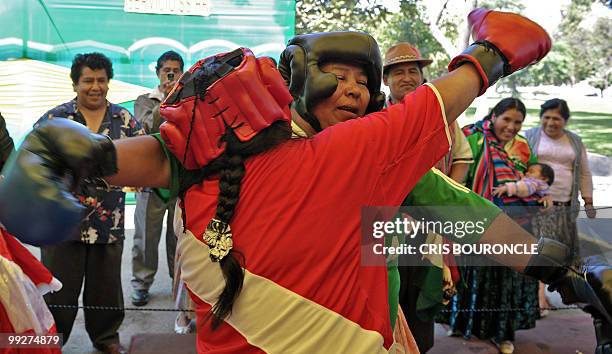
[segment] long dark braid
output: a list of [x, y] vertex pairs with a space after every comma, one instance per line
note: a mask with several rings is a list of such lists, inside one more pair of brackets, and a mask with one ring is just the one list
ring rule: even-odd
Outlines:
[[[216, 303], [213, 306], [211, 311], [213, 315], [212, 324], [213, 329], [217, 328], [224, 319], [231, 314], [232, 307], [234, 302], [240, 293], [243, 285], [244, 275], [243, 267], [244, 263], [244, 257], [239, 251], [232, 249], [227, 256], [220, 261], [220, 264], [226, 284]], [[226, 154], [224, 158], [226, 165], [220, 170], [219, 190], [220, 190], [215, 218], [229, 224], [234, 214], [237, 203], [238, 203], [242, 179], [245, 173], [245, 169], [243, 157], [239, 154]]]
[[[279, 121], [274, 123], [251, 140], [246, 142], [240, 142], [229, 126], [223, 139], [226, 143], [226, 151], [202, 170], [199, 174], [200, 178], [191, 180], [200, 180], [214, 176], [219, 176], [219, 194], [215, 218], [224, 222], [229, 225], [233, 218], [235, 210], [239, 200], [242, 179], [245, 174], [245, 160], [249, 157], [265, 151], [289, 139], [291, 134], [289, 123]], [[243, 268], [245, 261], [243, 254], [233, 247], [229, 252], [220, 262], [221, 268], [226, 284], [217, 301], [211, 309], [212, 319], [212, 328], [216, 329], [231, 312], [234, 303], [242, 289], [244, 278]], [[186, 185], [181, 187], [185, 190], [190, 187]]]

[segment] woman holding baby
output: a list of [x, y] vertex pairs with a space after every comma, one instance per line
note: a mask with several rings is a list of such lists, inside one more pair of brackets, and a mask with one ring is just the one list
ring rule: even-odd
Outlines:
[[[520, 219], [529, 206], [537, 207], [539, 203], [547, 193], [548, 187], [554, 179], [548, 166], [537, 164], [535, 156], [525, 138], [519, 135], [526, 113], [525, 105], [517, 98], [505, 98], [498, 103], [484, 119], [463, 128], [474, 157], [475, 162], [468, 173], [467, 186], [481, 195]], [[451, 302], [452, 314], [446, 319], [451, 327], [449, 334], [467, 337], [474, 335], [481, 339], [490, 339], [502, 353], [513, 353], [514, 330], [533, 328], [538, 317], [538, 282], [523, 276], [509, 268], [496, 265], [484, 266], [480, 265], [461, 267], [464, 286], [459, 288], [458, 294]], [[500, 311], [482, 312], [476, 311], [482, 309], [515, 309], [520, 307], [526, 311]], [[524, 227], [530, 228], [530, 222], [524, 221]]]

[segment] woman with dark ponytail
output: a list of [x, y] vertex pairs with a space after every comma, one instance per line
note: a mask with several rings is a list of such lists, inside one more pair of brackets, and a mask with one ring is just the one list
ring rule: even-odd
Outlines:
[[[453, 61], [450, 74], [416, 89], [402, 102], [378, 113], [385, 99], [380, 90], [382, 71], [380, 53], [374, 39], [365, 33], [344, 32], [295, 37], [281, 57], [278, 71], [270, 58], [256, 58], [250, 50], [243, 48], [202, 60], [186, 71], [159, 110], [166, 119], [159, 136], [109, 141], [90, 136], [58, 118], [31, 134], [24, 143], [30, 150], [22, 150], [0, 189], [0, 197], [11, 191], [28, 165], [31, 150], [46, 163], [36, 175], [47, 173], [54, 178], [37, 178], [35, 186], [49, 196], [66, 189], [65, 181], [54, 175], [57, 163], [86, 176], [104, 176], [110, 184], [169, 187], [179, 198], [175, 225], [182, 228], [177, 244], [182, 277], [196, 306], [198, 353], [385, 353], [392, 349], [401, 352], [409, 349], [394, 343], [390, 318], [386, 268], [383, 255], [372, 255], [382, 266], [366, 266], [360, 262], [367, 246], [361, 243], [361, 207], [372, 205], [399, 205], [424, 173], [449, 150], [447, 127], [475, 98], [503, 74], [498, 69], [503, 67], [506, 75], [545, 55], [548, 37], [541, 28], [520, 16], [495, 12], [488, 17], [479, 12], [469, 18], [486, 30], [511, 20], [513, 31], [504, 31], [504, 38], [529, 29], [529, 41], [521, 40], [521, 64], [505, 65], [497, 51], [489, 50], [465, 54]], [[494, 232], [484, 234], [480, 242], [512, 242], [531, 245], [537, 241], [501, 214]], [[291, 116], [313, 122], [313, 129], [327, 128], [311, 138], [289, 140]], [[37, 223], [47, 231], [69, 226], [65, 219], [79, 213], [59, 195], [62, 226], [44, 217]], [[38, 233], [19, 228], [13, 222], [10, 227], [23, 232], [26, 238], [48, 240]], [[28, 209], [15, 207], [8, 210], [0, 208], [0, 219], [4, 222], [12, 211]], [[515, 268], [524, 270], [530, 256], [519, 256]], [[66, 139], [79, 142], [78, 153], [62, 143]], [[480, 64], [479, 55], [493, 56]], [[290, 78], [286, 84], [279, 70]]]
[[[386, 267], [360, 267], [360, 250], [358, 205], [400, 203], [406, 192], [406, 176], [421, 174], [448, 149], [448, 139], [440, 102], [433, 85], [422, 88], [416, 95], [426, 109], [407, 112], [402, 107], [393, 113], [380, 113], [355, 125], [334, 126], [312, 138], [287, 141], [291, 135], [288, 105], [291, 98], [277, 72], [270, 70], [266, 59], [257, 59], [257, 70], [266, 88], [251, 87], [238, 95], [232, 84], [258, 84], [254, 78], [246, 76], [254, 59], [247, 50], [240, 50], [200, 62], [187, 72], [160, 110], [168, 122], [160, 129], [170, 162], [184, 168], [172, 168], [174, 185], [178, 185], [184, 233], [179, 235], [178, 250], [183, 277], [197, 308], [199, 341], [198, 350], [204, 352], [221, 348], [235, 352], [315, 352], [321, 350], [340, 352], [376, 352], [388, 349], [393, 342], [386, 288], [378, 286], [386, 279]], [[316, 81], [325, 76], [333, 78], [334, 86], [326, 89], [319, 84], [307, 89], [312, 94], [299, 117], [325, 117], [324, 125], [353, 119], [378, 110], [384, 98], [379, 92], [381, 77], [380, 53], [364, 50], [376, 42], [365, 34], [332, 34], [354, 43], [365, 40], [363, 48], [358, 45], [338, 49], [347, 55], [327, 56], [328, 62], [316, 63], [321, 72], [308, 74]], [[386, 166], [385, 181], [376, 186], [372, 183]], [[402, 154], [410, 154], [411, 163], [395, 164]], [[405, 140], [405, 132], [428, 131]], [[399, 143], [400, 149], [385, 149], [389, 141]], [[424, 145], [436, 146], [426, 151], [416, 147]], [[211, 131], [222, 133], [212, 140]], [[383, 198], [379, 192], [391, 186]], [[403, 344], [408, 351], [413, 342]], [[419, 119], [405, 115], [420, 114]], [[331, 91], [328, 96], [319, 91]], [[457, 103], [447, 102], [447, 108]]]

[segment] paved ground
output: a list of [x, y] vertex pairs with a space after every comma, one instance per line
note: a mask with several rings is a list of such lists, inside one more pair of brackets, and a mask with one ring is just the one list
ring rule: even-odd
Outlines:
[[[146, 311], [159, 308], [164, 309], [172, 309], [171, 281], [168, 275], [165, 257], [160, 257], [160, 267], [151, 291], [152, 299], [146, 307], [134, 308], [129, 300], [131, 289], [129, 280], [131, 276], [131, 253], [133, 230], [133, 206], [128, 206], [126, 216], [126, 239], [123, 256], [122, 281], [126, 308], [135, 310], [128, 310], [120, 331], [122, 344], [128, 349], [132, 336], [139, 334], [159, 334], [140, 338], [140, 344], [148, 344], [149, 353], [167, 353], [166, 349], [161, 349], [164, 344], [173, 343], [175, 352], [187, 354], [193, 347], [181, 349], [179, 343], [189, 343], [194, 339], [191, 337], [178, 340], [172, 336], [176, 312]], [[589, 316], [577, 310], [552, 311], [549, 317], [539, 321], [535, 329], [517, 332], [516, 353], [521, 354], [554, 353], [562, 354], [593, 353], [595, 340], [592, 325]], [[460, 354], [476, 353], [480, 354], [497, 353], [495, 347], [488, 342], [474, 339], [468, 340], [458, 337], [447, 337], [445, 327], [436, 324], [436, 338], [435, 347], [428, 353], [441, 354], [455, 353]], [[83, 354], [96, 353], [84, 329], [83, 312], [79, 311], [72, 335], [64, 348], [64, 353], [73, 354]], [[612, 206], [612, 177], [595, 177], [594, 182], [596, 190], [596, 204]], [[552, 293], [553, 305], [561, 306], [559, 297]], [[160, 254], [165, 254], [164, 242], [160, 242]], [[38, 249], [31, 249], [38, 256]]]
[[[124, 298], [126, 308], [135, 309], [126, 311], [125, 319], [120, 329], [120, 341], [127, 349], [132, 336], [139, 333], [173, 333], [175, 312], [144, 311], [144, 310], [157, 308], [170, 309], [174, 308], [172, 298], [172, 284], [169, 276], [165, 257], [159, 257], [160, 261], [159, 270], [150, 292], [151, 300], [146, 307], [137, 308], [130, 303], [131, 287], [130, 283], [131, 273], [131, 252], [133, 236], [133, 225], [128, 222], [126, 234], [122, 262], [123, 266], [122, 273], [122, 279]], [[71, 336], [62, 351], [68, 354], [75, 354], [98, 353], [93, 347], [85, 330], [84, 324], [83, 311], [79, 310]], [[128, 206], [127, 210], [129, 215], [127, 220], [132, 220], [133, 206]], [[165, 254], [165, 242], [160, 242], [160, 255]], [[37, 248], [34, 252], [38, 256]]]
[[[595, 346], [595, 336], [590, 316], [579, 310], [552, 311], [549, 316], [538, 321], [535, 329], [516, 331], [515, 354], [566, 354], [593, 353]], [[447, 326], [437, 324], [435, 330], [435, 343], [433, 349], [427, 353], [434, 354], [470, 354], [474, 353], [483, 354], [494, 354], [499, 352], [492, 343], [472, 338], [468, 340], [461, 337], [446, 337]], [[564, 306], [556, 294], [548, 294], [553, 300], [552, 306]]]
[[[559, 354], [593, 353], [594, 334], [589, 316], [577, 310], [552, 311], [549, 317], [539, 321], [535, 329], [517, 332], [516, 353], [521, 354], [554, 353]], [[158, 308], [169, 309], [173, 308], [171, 290], [171, 282], [167, 272], [165, 257], [161, 257], [160, 269], [151, 290], [152, 299], [146, 307], [136, 308], [129, 302], [131, 267], [131, 237], [134, 230], [128, 230], [123, 257], [122, 281], [126, 308], [138, 309], [134, 311], [126, 311], [126, 316], [120, 331], [122, 344], [128, 349], [132, 336], [143, 333], [154, 334], [173, 334], [173, 322], [176, 314], [172, 312], [145, 311]], [[446, 337], [446, 327], [436, 324], [436, 332], [435, 347], [428, 353], [437, 354], [453, 353], [460, 354], [477, 353], [482, 354], [497, 353], [495, 347], [487, 342], [474, 339], [466, 340], [460, 337]], [[72, 335], [64, 348], [64, 354], [83, 354], [98, 353], [93, 347], [84, 329], [83, 312], [79, 311]], [[158, 350], [153, 349], [150, 353], [168, 353], [160, 346], [175, 339], [165, 336], [154, 336], [140, 339], [160, 341], [157, 343], [149, 343], [149, 348], [160, 348]], [[561, 306], [560, 299], [553, 294], [554, 305]], [[188, 352], [175, 347], [177, 354]], [[160, 252], [165, 252], [162, 241]]]

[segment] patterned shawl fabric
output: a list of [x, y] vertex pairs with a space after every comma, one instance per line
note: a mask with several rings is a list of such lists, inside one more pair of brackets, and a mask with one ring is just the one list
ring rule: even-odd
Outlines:
[[[522, 178], [522, 174], [526, 169], [531, 154], [529, 145], [525, 139], [519, 136], [515, 137], [511, 144], [506, 144], [505, 149], [500, 144], [493, 132], [493, 125], [491, 119], [485, 119], [462, 128], [466, 137], [476, 133], [481, 133], [483, 137], [479, 142], [480, 151], [474, 154], [475, 163], [471, 189], [475, 192], [487, 199], [493, 200], [492, 189], [496, 186], [509, 182], [516, 182]], [[501, 199], [504, 205], [513, 204], [523, 202], [531, 204], [537, 201], [537, 196], [530, 196], [525, 198], [503, 195]]]

